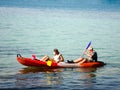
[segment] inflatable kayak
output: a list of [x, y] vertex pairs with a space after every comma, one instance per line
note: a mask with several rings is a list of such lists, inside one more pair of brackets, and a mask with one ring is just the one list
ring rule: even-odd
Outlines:
[[17, 61], [21, 64], [25, 66], [29, 66], [40, 67], [44, 67], [59, 68], [77, 68], [92, 67], [98, 67], [106, 65], [105, 64], [105, 63], [101, 61], [93, 62], [86, 62], [81, 64], [77, 63], [72, 63], [62, 62], [58, 63], [50, 61], [52, 62], [50, 64], [48, 60], [47, 62], [36, 59], [37, 60], [32, 60], [32, 58], [29, 58], [23, 57], [19, 54], [17, 54]]

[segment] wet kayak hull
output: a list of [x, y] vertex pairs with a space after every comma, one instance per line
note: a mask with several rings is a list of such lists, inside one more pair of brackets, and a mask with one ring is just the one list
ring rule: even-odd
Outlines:
[[60, 63], [52, 62], [51, 66], [49, 66], [46, 64], [48, 63], [40, 60], [32, 60], [31, 58], [27, 58], [23, 57], [19, 54], [17, 56], [17, 61], [21, 64], [25, 66], [29, 66], [40, 67], [46, 67], [59, 68], [80, 68], [84, 67], [82, 68], [87, 67], [98, 67], [106, 65], [105, 64], [105, 63], [100, 61], [96, 62], [86, 62], [81, 64], [77, 63], [73, 63], [61, 62]]

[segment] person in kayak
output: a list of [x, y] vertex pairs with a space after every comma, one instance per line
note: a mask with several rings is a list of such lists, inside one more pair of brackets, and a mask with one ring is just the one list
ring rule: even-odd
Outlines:
[[76, 59], [73, 61], [74, 60], [70, 61], [69, 60], [66, 62], [71, 63], [81, 63], [79, 64], [86, 62], [97, 62], [97, 57], [98, 59], [97, 52], [91, 47], [89, 47], [88, 50], [83, 52], [83, 55], [84, 53], [87, 57], [88, 58], [83, 58], [81, 57], [77, 59]]
[[60, 62], [64, 62], [64, 58], [63, 58], [62, 54], [59, 53], [58, 49], [55, 48], [53, 51], [53, 58], [51, 58], [48, 56], [47, 55], [42, 58], [41, 60], [44, 61], [50, 60], [54, 61], [58, 63]]

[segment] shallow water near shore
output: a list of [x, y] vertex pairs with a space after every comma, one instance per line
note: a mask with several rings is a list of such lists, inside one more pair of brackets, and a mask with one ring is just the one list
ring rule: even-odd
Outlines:
[[[20, 3], [16, 5], [15, 0], [14, 3], [9, 3], [9, 0], [3, 1], [0, 0], [0, 59], [0, 89], [20, 89], [22, 90], [27, 89], [31, 89], [36, 90], [43, 89], [56, 90], [67, 89], [71, 90], [75, 89], [86, 90], [107, 90], [105, 89], [114, 90], [119, 90], [120, 86], [119, 84], [120, 82], [119, 75], [120, 77], [120, 62], [119, 58], [120, 54], [119, 46], [120, 42], [120, 11], [119, 0], [104, 0], [104, 2], [99, 2], [102, 0], [94, 0], [94, 3], [79, 2], [81, 8], [77, 3], [77, 7], [76, 5], [77, 1], [72, 1], [71, 3], [65, 2], [59, 2], [60, 6], [56, 0], [54, 4], [47, 0], [46, 3], [46, 7], [43, 3], [45, 2], [39, 1], [35, 3], [41, 3], [40, 6], [31, 6], [33, 1], [31, 0], [27, 5], [23, 0], [22, 5]], [[32, 54], [36, 54], [37, 58], [41, 58], [45, 55], [48, 55], [52, 57], [52, 53], [54, 48], [58, 48], [66, 60], [72, 60], [78, 58], [82, 54], [82, 50], [84, 50], [89, 42], [92, 41], [92, 45], [97, 52], [99, 57], [99, 60], [105, 62], [106, 64], [105, 66], [97, 68], [66, 68], [52, 69], [29, 67], [23, 66], [18, 63], [16, 59], [16, 54], [20, 53], [23, 57], [31, 57]], [[83, 4], [83, 6], [80, 4], [81, 3]], [[87, 6], [92, 5], [93, 6]]]

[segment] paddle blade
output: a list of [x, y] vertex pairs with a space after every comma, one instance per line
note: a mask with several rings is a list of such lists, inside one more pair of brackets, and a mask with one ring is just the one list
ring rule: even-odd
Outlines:
[[86, 48], [86, 50], [90, 47], [91, 43], [91, 41], [90, 41]]

